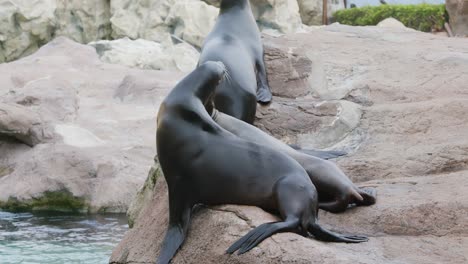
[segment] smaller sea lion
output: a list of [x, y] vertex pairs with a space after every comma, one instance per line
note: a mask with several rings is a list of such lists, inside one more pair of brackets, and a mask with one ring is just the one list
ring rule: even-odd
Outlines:
[[319, 208], [330, 212], [337, 213], [345, 211], [348, 207], [353, 205], [366, 206], [375, 204], [376, 200], [376, 193], [375, 189], [367, 188], [359, 188], [353, 184], [351, 180], [333, 163], [313, 156], [320, 155], [326, 156], [327, 152], [323, 152], [312, 150], [313, 157], [303, 152], [305, 151], [298, 151], [254, 126], [218, 111], [214, 110], [212, 113], [212, 117], [215, 122], [228, 131], [245, 140], [266, 146], [285, 153], [295, 159], [307, 172], [310, 178], [318, 191], [319, 197]]
[[216, 91], [214, 97], [214, 103], [220, 111], [249, 123], [253, 123], [258, 102], [262, 104], [268, 104], [272, 99], [272, 94], [268, 82], [264, 58], [264, 51], [259, 30], [251, 10], [250, 4], [248, 0], [222, 0], [220, 4], [220, 9], [218, 18], [214, 27], [205, 40], [200, 55], [199, 64], [209, 61], [221, 61], [225, 66], [230, 76], [222, 81]]

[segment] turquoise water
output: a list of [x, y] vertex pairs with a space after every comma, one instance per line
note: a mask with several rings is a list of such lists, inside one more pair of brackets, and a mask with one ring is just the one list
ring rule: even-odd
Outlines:
[[125, 216], [121, 215], [85, 216], [81, 215], [60, 215], [21, 213], [9, 213], [0, 211], [0, 264], [54, 264], [75, 263], [104, 264], [108, 262], [112, 250], [122, 238], [128, 228]]

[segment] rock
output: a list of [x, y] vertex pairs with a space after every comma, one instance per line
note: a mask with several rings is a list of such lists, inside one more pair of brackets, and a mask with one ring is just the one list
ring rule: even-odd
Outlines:
[[188, 72], [194, 69], [198, 62], [199, 52], [193, 47], [188, 44], [184, 43], [165, 45], [155, 42], [141, 39], [131, 40], [125, 36], [125, 38], [111, 41], [103, 40], [95, 42], [91, 42], [90, 45], [96, 48], [101, 60], [105, 62], [123, 65], [130, 67], [135, 67], [144, 69], [181, 71]]
[[88, 42], [110, 38], [112, 31], [110, 20], [111, 16], [110, 9], [110, 1], [102, 0], [56, 0], [57, 9], [55, 10], [56, 24], [55, 36], [65, 36], [79, 43], [90, 43]]
[[[314, 25], [323, 25], [323, 0], [298, 0], [298, 4], [299, 6], [302, 23], [309, 26]], [[328, 0], [327, 11], [329, 21], [331, 20], [333, 13], [337, 11], [345, 8], [344, 0]]]
[[46, 210], [101, 212], [126, 212], [138, 189], [142, 186], [155, 153], [155, 117], [159, 103], [181, 77], [182, 73], [141, 70], [101, 62], [93, 47], [79, 44], [64, 38], [57, 38], [32, 55], [11, 63], [0, 64], [0, 130], [16, 131], [13, 141], [11, 133], [7, 133], [9, 137], [0, 136], [0, 207], [11, 209]]
[[143, 209], [146, 204], [150, 203], [152, 199], [155, 194], [154, 192], [156, 184], [159, 179], [163, 177], [162, 171], [156, 156], [155, 160], [155, 164], [151, 168], [148, 174], [148, 176], [142, 188], [141, 188], [132, 202], [127, 212], [129, 226], [131, 229], [134, 225], [135, 221], [139, 216]]
[[296, 32], [297, 29], [301, 27], [301, 20], [299, 12], [299, 8], [296, 0], [252, 0], [251, 5], [252, 11], [254, 15], [261, 30], [266, 29], [275, 29], [283, 33], [291, 33]]
[[458, 36], [468, 36], [468, 0], [446, 0], [446, 9], [448, 13], [450, 21], [450, 25], [452, 29], [454, 34]]
[[[318, 144], [329, 142], [320, 147], [340, 148], [350, 145], [354, 147], [348, 156], [338, 158], [337, 163], [352, 180], [363, 186], [377, 188], [378, 201], [374, 206], [354, 208], [343, 214], [338, 215], [320, 212], [320, 224], [339, 232], [368, 234], [369, 242], [355, 245], [319, 242], [290, 233], [281, 233], [267, 239], [247, 254], [230, 256], [224, 253], [231, 244], [259, 224], [278, 219], [256, 207], [228, 206], [201, 208], [194, 215], [187, 239], [172, 263], [309, 263], [313, 260], [322, 263], [465, 263], [468, 259], [467, 219], [468, 205], [465, 179], [468, 175], [468, 141], [465, 134], [468, 129], [466, 87], [468, 80], [468, 47], [464, 39], [441, 37], [406, 29], [375, 27], [353, 27], [335, 24], [326, 27], [316, 28], [309, 33], [293, 34], [275, 38], [265, 37], [268, 56], [267, 67], [299, 72], [299, 65], [292, 54], [309, 59], [306, 74], [309, 86], [304, 85], [301, 91], [311, 91], [295, 98], [287, 97], [293, 90], [286, 82], [270, 81], [272, 89], [278, 93], [269, 107], [259, 107], [256, 123], [259, 127], [289, 143]], [[158, 254], [168, 221], [166, 187], [163, 178], [159, 177], [155, 185], [153, 199], [145, 205], [124, 239], [114, 250], [110, 263], [152, 263]], [[283, 64], [291, 64], [280, 69], [273, 59], [276, 51]], [[339, 131], [348, 131], [354, 127], [343, 139]], [[304, 134], [312, 135], [306, 140], [299, 136]]]
[[219, 12], [219, 9], [209, 5], [201, 1], [190, 1], [182, 2], [178, 1], [172, 8], [171, 11], [166, 19], [165, 23], [169, 25], [176, 36], [195, 46], [200, 47], [202, 46], [205, 38], [213, 28]]
[[193, 45], [201, 47], [204, 38], [210, 31], [213, 26], [218, 13], [218, 9], [205, 3], [200, 1], [190, 0], [177, 1], [173, 0], [154, 0], [142, 2], [137, 2], [124, 0], [111, 1], [111, 10], [112, 16], [111, 20], [113, 32], [112, 35], [115, 38], [121, 38], [127, 36], [132, 39], [141, 38], [158, 42], [165, 43], [171, 42], [170, 35], [174, 34]]
[[47, 139], [52, 137], [51, 133], [44, 123], [40, 115], [20, 105], [14, 104], [6, 104], [0, 103], [0, 137], [3, 136], [12, 137], [27, 145], [32, 147], [47, 140]]
[[0, 0], [0, 62], [10, 61], [30, 54], [37, 50], [40, 46], [48, 42], [55, 36], [66, 36], [80, 42], [86, 43], [91, 41], [110, 37], [110, 16], [109, 1], [104, 0], [94, 1], [85, 1], [43, 0], [31, 1], [9, 0]]
[[304, 54], [288, 50], [283, 43], [278, 43], [279, 41], [271, 37], [264, 36], [264, 40], [265, 60], [267, 68], [267, 72], [269, 83], [271, 87], [273, 95], [288, 98], [297, 98], [311, 93], [312, 91], [309, 81], [309, 77], [312, 71], [312, 61]]
[[387, 18], [378, 23], [377, 26], [381, 27], [394, 28], [406, 28], [404, 24], [396, 19], [391, 17], [389, 18]]
[[309, 99], [298, 99], [294, 100], [278, 98], [275, 97], [274, 100], [269, 107], [259, 107], [257, 110], [255, 125], [261, 129], [285, 142], [292, 144], [298, 144], [306, 148], [335, 149], [345, 150], [351, 152], [358, 147], [364, 138], [354, 144], [341, 144], [346, 145], [346, 149], [342, 146], [338, 147], [337, 144], [344, 140], [349, 136], [354, 136], [354, 133], [360, 123], [362, 113], [359, 105], [348, 101], [337, 101], [319, 102]]
[[374, 207], [352, 209], [343, 214], [336, 215], [325, 212], [320, 220], [330, 226], [345, 226], [347, 231], [375, 236], [395, 235], [410, 236], [459, 236], [468, 234], [468, 222], [464, 221], [468, 218], [468, 198], [465, 190], [468, 184], [463, 179], [467, 176], [466, 172], [446, 173], [442, 176], [426, 176], [399, 178], [384, 180], [375, 180], [363, 183], [360, 185], [376, 187], [378, 193], [379, 201]]
[[[468, 187], [465, 183], [457, 186], [457, 182], [462, 182], [466, 174], [456, 175], [448, 177], [424, 177], [416, 185], [410, 177], [388, 181], [365, 183], [377, 188], [379, 195], [379, 203], [372, 207], [363, 207], [354, 209], [339, 215], [326, 214], [321, 217], [319, 223], [338, 232], [359, 233], [371, 235], [369, 243], [355, 244], [324, 243], [292, 233], [280, 233], [264, 241], [250, 252], [242, 255], [229, 255], [224, 252], [229, 246], [254, 227], [266, 222], [277, 221], [277, 218], [255, 207], [229, 205], [225, 206], [204, 208], [199, 210], [194, 214], [185, 242], [171, 263], [186, 263], [187, 259], [192, 263], [308, 263], [312, 259], [325, 263], [426, 263], [430, 262], [455, 263], [463, 263], [468, 260], [468, 256], [465, 249], [468, 244], [466, 237], [468, 204], [464, 190]], [[167, 188], [163, 178], [159, 178], [156, 184], [153, 198], [142, 211], [134, 226], [112, 253], [110, 263], [153, 263], [158, 255], [167, 225], [168, 215]], [[401, 201], [403, 196], [411, 199]]]

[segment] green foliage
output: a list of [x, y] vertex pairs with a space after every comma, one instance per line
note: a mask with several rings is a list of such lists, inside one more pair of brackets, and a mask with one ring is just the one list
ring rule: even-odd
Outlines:
[[377, 25], [378, 23], [387, 18], [392, 17], [402, 22], [407, 27], [426, 32], [433, 30], [437, 31], [443, 29], [445, 21], [445, 5], [437, 5], [421, 4], [419, 5], [390, 5], [370, 6], [340, 10], [334, 13], [335, 20], [342, 24], [357, 26]]
[[20, 201], [14, 198], [10, 198], [5, 202], [0, 201], [0, 208], [9, 211], [17, 212], [18, 211], [46, 211], [69, 212], [87, 212], [87, 206], [83, 198], [74, 197], [72, 194], [67, 191], [47, 191], [40, 197], [25, 201]]

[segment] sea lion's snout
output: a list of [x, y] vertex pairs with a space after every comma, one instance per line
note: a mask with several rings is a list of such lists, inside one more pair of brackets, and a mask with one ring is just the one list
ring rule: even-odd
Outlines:
[[221, 81], [225, 77], [227, 72], [226, 67], [221, 61], [209, 61], [203, 64], [203, 65], [209, 72], [213, 74]]

